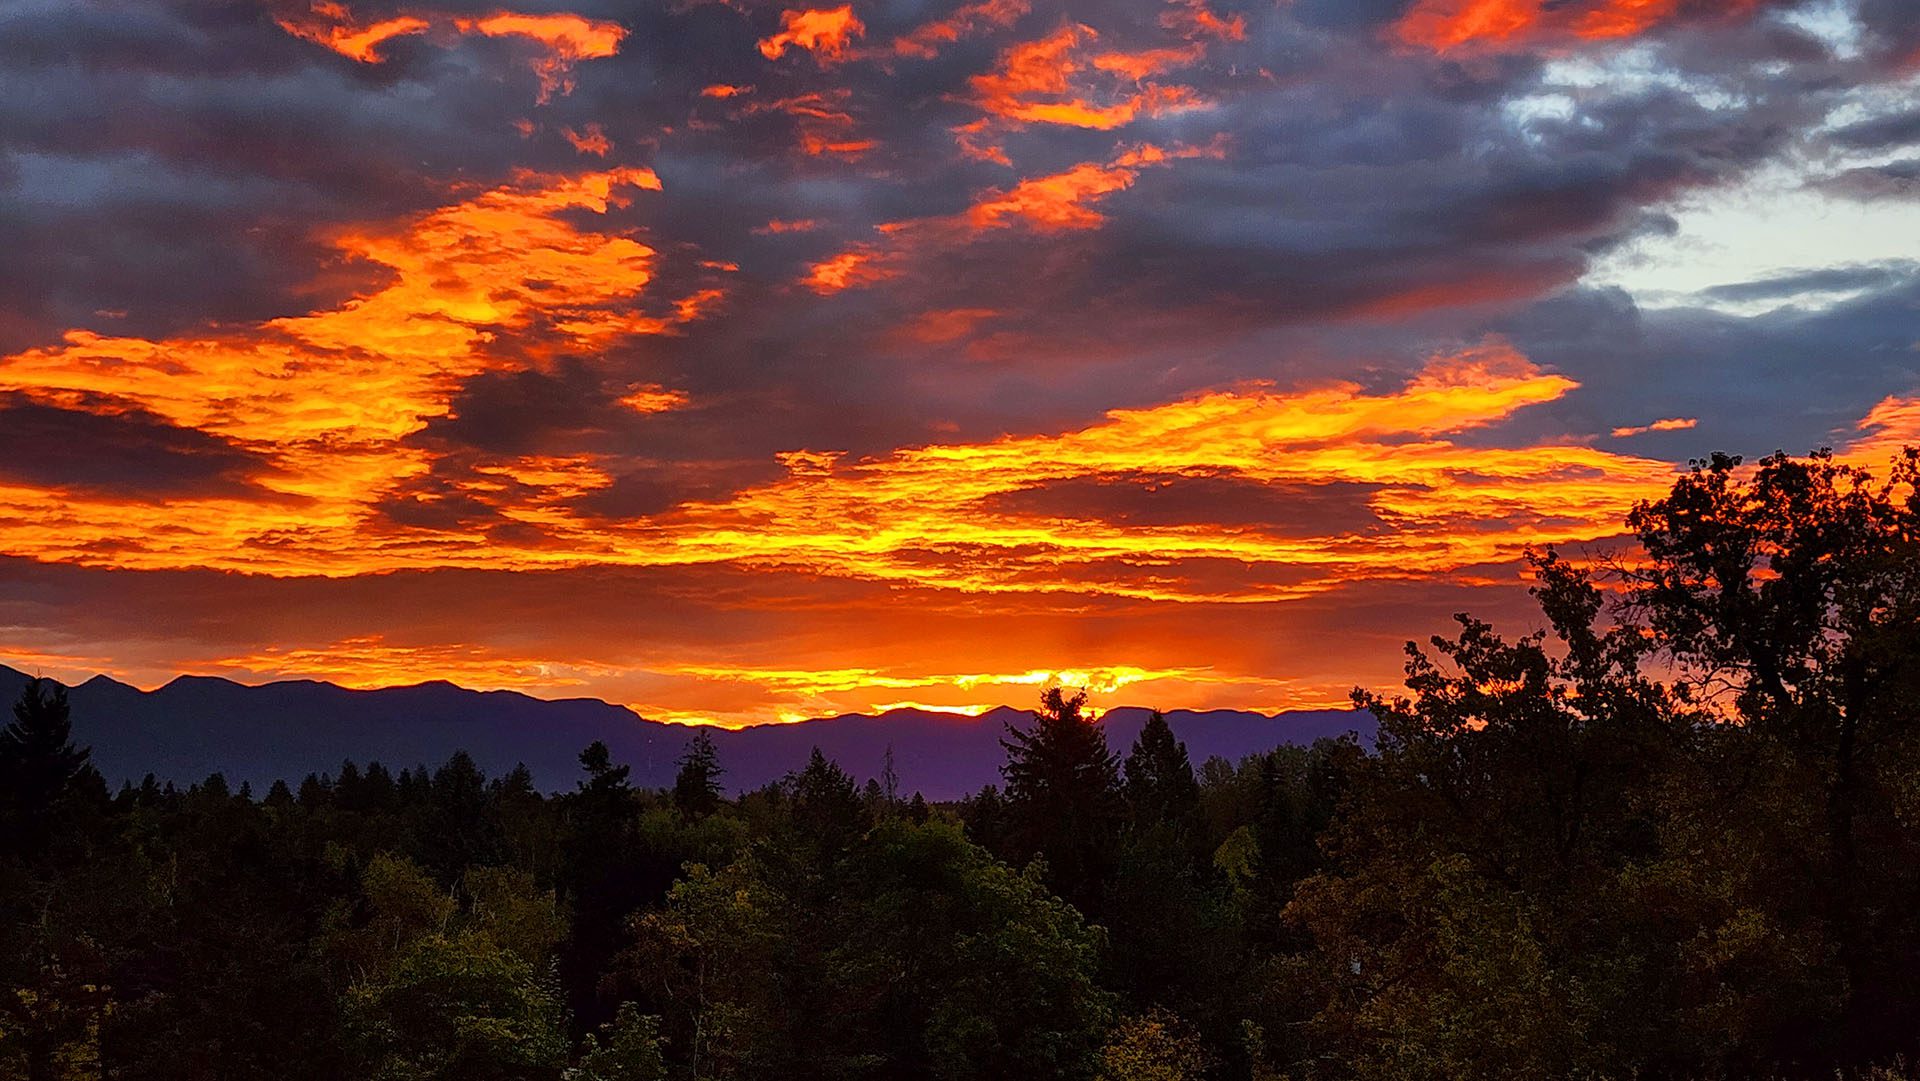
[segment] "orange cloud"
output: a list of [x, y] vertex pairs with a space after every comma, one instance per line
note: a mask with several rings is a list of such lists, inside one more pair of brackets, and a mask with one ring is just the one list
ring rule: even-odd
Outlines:
[[1029, 0], [981, 0], [961, 6], [945, 18], [923, 25], [910, 33], [896, 38], [891, 48], [897, 55], [924, 58], [934, 58], [942, 46], [991, 30], [1009, 27], [1031, 10]]
[[1131, 186], [1144, 168], [1165, 165], [1175, 159], [1224, 156], [1223, 142], [1199, 147], [1178, 147], [1170, 151], [1146, 143], [1125, 149], [1108, 163], [1085, 162], [1059, 173], [1027, 178], [1007, 191], [993, 190], [980, 194], [969, 208], [957, 215], [886, 223], [876, 227], [885, 239], [878, 244], [863, 244], [810, 267], [800, 283], [824, 295], [900, 277], [903, 264], [919, 253], [936, 253], [964, 243], [981, 233], [1022, 225], [1040, 234], [1097, 228], [1105, 219], [1094, 207], [1104, 199]]
[[[719, 504], [687, 509], [680, 521], [683, 554], [811, 566], [822, 572], [976, 592], [1082, 591], [1164, 601], [1266, 601], [1313, 595], [1362, 578], [1437, 574], [1516, 559], [1526, 546], [1612, 536], [1624, 511], [1672, 482], [1671, 464], [1566, 445], [1503, 448], [1456, 444], [1448, 434], [1499, 423], [1525, 407], [1557, 400], [1576, 384], [1540, 370], [1510, 348], [1499, 342], [1437, 358], [1398, 391], [1373, 395], [1347, 383], [1283, 393], [1263, 388], [1219, 391], [1145, 409], [1113, 411], [1102, 423], [1062, 435], [1010, 437], [992, 442], [903, 449], [883, 458], [847, 464], [834, 455], [795, 456], [787, 479]], [[1351, 483], [1366, 486], [1379, 530], [1295, 536], [1202, 524], [1141, 524], [1121, 519], [1052, 520], [995, 508], [996, 498], [1079, 477], [1142, 474], [1230, 477], [1255, 485]], [[1227, 560], [1245, 568], [1290, 568], [1291, 576], [1268, 581], [1252, 570], [1222, 580], [1184, 583], [1174, 567], [1194, 560]], [[953, 559], [928, 560], [927, 552], [953, 552]]]
[[575, 14], [559, 13], [534, 15], [500, 12], [483, 18], [455, 20], [455, 24], [462, 33], [476, 33], [491, 37], [515, 36], [531, 39], [544, 47], [544, 54], [533, 62], [541, 87], [538, 101], [545, 103], [557, 92], [567, 94], [574, 88], [573, 69], [580, 61], [614, 56], [627, 31], [616, 23], [588, 19]]
[[703, 88], [700, 92], [701, 97], [722, 99], [734, 97], [752, 92], [753, 87], [728, 84], [713, 84]]
[[754, 228], [752, 232], [757, 235], [776, 235], [790, 233], [811, 231], [819, 228], [821, 224], [820, 220], [808, 218], [787, 220], [777, 219], [770, 220], [763, 225]]
[[808, 273], [802, 280], [803, 285], [821, 295], [829, 295], [849, 288], [871, 284], [897, 276], [897, 272], [885, 265], [883, 259], [870, 250], [855, 249], [840, 253], [826, 260], [811, 265]]
[[994, 141], [997, 130], [1037, 124], [1107, 130], [1123, 127], [1141, 117], [1204, 107], [1210, 103], [1191, 87], [1147, 81], [1150, 77], [1190, 65], [1205, 56], [1206, 44], [1195, 41], [1172, 47], [1131, 51], [1098, 49], [1099, 32], [1083, 24], [1069, 23], [1046, 37], [1013, 45], [1002, 53], [995, 68], [970, 79], [968, 101], [989, 115], [956, 127], [954, 133], [964, 153], [980, 159], [1011, 165], [1004, 149]]
[[1615, 438], [1626, 438], [1656, 432], [1687, 430], [1695, 428], [1699, 422], [1694, 418], [1667, 418], [1654, 421], [1646, 425], [1615, 427], [1610, 434]]
[[1394, 25], [1391, 32], [1401, 42], [1442, 53], [1472, 47], [1517, 47], [1573, 41], [1600, 41], [1633, 37], [1702, 11], [1725, 17], [1747, 14], [1757, 7], [1759, 0], [1731, 0], [1708, 7], [1684, 0], [1582, 0], [1560, 4], [1547, 0], [1421, 0]]
[[95, 497], [63, 496], [58, 514], [46, 514], [46, 492], [0, 486], [0, 551], [131, 566], [174, 566], [218, 551], [228, 567], [273, 570], [330, 564], [326, 573], [348, 573], [379, 546], [365, 534], [370, 505], [394, 484], [425, 474], [430, 458], [404, 439], [444, 412], [460, 381], [482, 371], [517, 368], [550, 351], [671, 329], [677, 316], [653, 317], [636, 307], [654, 274], [655, 251], [632, 237], [582, 231], [569, 216], [624, 204], [635, 189], [659, 190], [659, 180], [650, 170], [627, 168], [570, 176], [533, 174], [407, 221], [345, 229], [330, 241], [343, 256], [388, 268], [388, 284], [338, 307], [242, 329], [221, 329], [162, 341], [70, 331], [63, 344], [0, 358], [0, 390], [112, 396], [171, 421], [254, 449], [272, 461], [265, 500], [179, 499], [164, 507], [134, 507]]
[[666, 412], [685, 407], [689, 401], [687, 394], [682, 391], [665, 388], [657, 384], [648, 384], [638, 387], [618, 400], [619, 404], [637, 413], [646, 414]]
[[782, 15], [782, 30], [758, 42], [759, 51], [768, 59], [780, 59], [792, 46], [808, 50], [823, 66], [842, 60], [852, 40], [864, 36], [866, 27], [847, 4], [833, 9], [785, 10]]
[[924, 344], [943, 344], [968, 336], [979, 323], [1001, 314], [993, 309], [975, 308], [958, 308], [924, 312], [912, 319], [902, 330], [903, 336], [908, 340]]
[[1105, 219], [1089, 205], [1108, 195], [1131, 186], [1138, 173], [1135, 169], [1083, 163], [1061, 173], [1025, 180], [1007, 192], [976, 202], [967, 212], [967, 221], [976, 229], [1000, 228], [1017, 218], [1039, 232], [1094, 228]]
[[280, 17], [275, 22], [288, 33], [319, 44], [365, 64], [385, 61], [378, 47], [394, 37], [425, 33], [438, 27], [450, 34], [524, 37], [539, 43], [544, 53], [532, 62], [541, 86], [538, 101], [546, 104], [555, 92], [566, 94], [573, 89], [572, 69], [583, 60], [615, 56], [627, 32], [616, 23], [593, 20], [571, 13], [526, 14], [502, 11], [483, 17], [455, 17], [432, 11], [415, 11], [371, 23], [361, 23], [346, 5], [330, 0], [316, 0], [306, 15]]
[[378, 48], [392, 38], [424, 33], [432, 26], [427, 19], [413, 15], [398, 16], [363, 24], [342, 4], [317, 0], [306, 14], [280, 17], [275, 20], [282, 29], [293, 36], [314, 42], [361, 63], [378, 63], [384, 60]]
[[762, 115], [772, 113], [783, 114], [794, 118], [800, 149], [809, 156], [836, 155], [858, 157], [878, 145], [874, 140], [854, 137], [856, 122], [847, 105], [852, 96], [850, 88], [836, 88], [767, 101], [756, 101], [744, 104], [731, 113], [734, 117]]
[[582, 153], [591, 154], [605, 158], [612, 148], [612, 144], [598, 123], [587, 123], [579, 133], [571, 128], [563, 129], [563, 134], [571, 145]]
[[1161, 26], [1180, 32], [1191, 39], [1210, 38], [1225, 41], [1243, 41], [1246, 37], [1245, 17], [1236, 14], [1223, 18], [1211, 9], [1205, 0], [1173, 0], [1172, 7], [1160, 17]]
[[1887, 462], [1900, 455], [1907, 446], [1920, 447], [1920, 396], [1890, 396], [1877, 403], [1857, 425], [1860, 436], [1847, 445], [1841, 457], [1850, 463], [1884, 474]]

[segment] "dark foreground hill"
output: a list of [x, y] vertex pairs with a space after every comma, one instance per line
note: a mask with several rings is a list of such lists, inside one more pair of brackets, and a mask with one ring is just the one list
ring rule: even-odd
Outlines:
[[[93, 748], [93, 760], [113, 785], [151, 772], [163, 780], [195, 782], [218, 770], [234, 785], [336, 770], [344, 759], [381, 761], [393, 768], [442, 762], [455, 750], [466, 749], [491, 776], [524, 762], [544, 790], [570, 788], [579, 774], [577, 752], [595, 739], [608, 743], [617, 761], [632, 764], [634, 784], [668, 787], [690, 728], [646, 720], [627, 708], [592, 699], [544, 700], [509, 691], [478, 692], [439, 682], [374, 690], [351, 690], [325, 682], [291, 681], [249, 686], [218, 678], [184, 676], [150, 692], [98, 675], [71, 689], [75, 740]], [[913, 709], [712, 731], [732, 790], [751, 789], [800, 767], [815, 744], [859, 779], [877, 775], [890, 745], [903, 791], [922, 791], [929, 799], [952, 799], [999, 780], [1004, 722], [1024, 723], [1028, 712], [1003, 706], [978, 718]], [[1302, 744], [1354, 730], [1371, 739], [1372, 716], [1349, 711], [1298, 711], [1269, 716], [1250, 712], [1173, 710], [1166, 715], [1196, 765], [1215, 754], [1230, 760], [1285, 744]], [[1121, 706], [1102, 718], [1111, 747], [1123, 754], [1145, 721], [1146, 709]], [[28, 675], [0, 665], [0, 695], [15, 700]]]

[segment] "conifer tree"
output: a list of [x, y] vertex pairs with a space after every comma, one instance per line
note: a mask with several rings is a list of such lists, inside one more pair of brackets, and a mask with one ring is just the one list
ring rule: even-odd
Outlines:
[[1199, 792], [1185, 745], [1176, 739], [1163, 714], [1155, 709], [1147, 719], [1124, 763], [1125, 795], [1136, 826], [1145, 827], [1158, 822], [1178, 822], [1191, 813], [1198, 804]]
[[1050, 881], [1063, 896], [1084, 908], [1097, 896], [1123, 811], [1117, 765], [1100, 728], [1084, 714], [1087, 698], [1084, 689], [1069, 696], [1056, 686], [1042, 693], [1042, 709], [1035, 713], [1031, 729], [1022, 730], [1009, 725], [1002, 745], [1009, 756], [1001, 771], [1006, 779], [1012, 844], [1026, 857], [1043, 856], [1048, 866]]
[[684, 816], [691, 818], [703, 817], [714, 812], [719, 807], [721, 792], [719, 778], [724, 774], [711, 736], [702, 729], [689, 740], [681, 757], [673, 791], [674, 804]]
[[14, 720], [0, 731], [0, 785], [8, 812], [20, 816], [24, 829], [44, 817], [87, 764], [91, 749], [75, 749], [71, 737], [70, 707], [65, 687], [51, 680], [35, 679], [28, 682], [13, 707]]

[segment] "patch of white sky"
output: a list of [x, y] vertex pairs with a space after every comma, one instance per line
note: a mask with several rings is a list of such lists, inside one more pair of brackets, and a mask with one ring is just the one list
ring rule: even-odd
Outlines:
[[[1693, 192], [1653, 209], [1674, 221], [1673, 230], [1642, 237], [1595, 260], [1584, 280], [1587, 285], [1625, 289], [1643, 308], [1703, 307], [1747, 316], [1787, 305], [1808, 309], [1826, 307], [1859, 296], [1859, 289], [1810, 287], [1783, 295], [1759, 296], [1723, 287], [1804, 276], [1812, 271], [1909, 264], [1920, 251], [1920, 200], [1851, 198], [1824, 191], [1818, 183], [1841, 172], [1913, 156], [1915, 149], [1874, 154], [1839, 151], [1821, 144], [1819, 133], [1912, 107], [1920, 82], [1917, 75], [1897, 83], [1862, 86], [1840, 98], [1819, 131], [1785, 155], [1757, 168], [1733, 186]], [[1640, 43], [1603, 54], [1563, 58], [1547, 65], [1535, 90], [1506, 104], [1506, 120], [1531, 140], [1546, 142], [1554, 128], [1599, 126], [1594, 105], [1657, 90], [1685, 93], [1706, 109], [1731, 109], [1745, 105], [1735, 84], [1664, 68], [1657, 45]], [[1822, 40], [1836, 60], [1844, 62], [1860, 56], [1862, 33], [1850, 0], [1815, 0], [1773, 16]]]

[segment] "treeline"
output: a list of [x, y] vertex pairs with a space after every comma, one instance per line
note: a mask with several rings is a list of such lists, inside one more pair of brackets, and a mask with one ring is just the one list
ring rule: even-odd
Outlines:
[[1130, 748], [1108, 748], [1081, 695], [1049, 690], [1030, 727], [1006, 734], [1005, 784], [947, 806], [899, 792], [890, 770], [863, 782], [817, 753], [781, 783], [728, 800], [712, 742], [695, 733], [671, 791], [638, 790], [601, 744], [585, 749], [573, 791], [543, 795], [523, 770], [487, 779], [464, 754], [434, 769], [355, 765], [258, 794], [214, 776], [184, 790], [151, 781], [112, 792], [72, 741], [63, 690], [30, 685], [1, 739], [0, 1078], [539, 1079], [1394, 1079], [1900, 1077], [1920, 1046], [1920, 460], [1910, 452], [1883, 482], [1823, 457], [1704, 461], [1626, 523], [1639, 542], [1632, 559], [1594, 568], [1545, 552], [1533, 560], [1541, 628], [1517, 638], [1463, 616], [1457, 635], [1409, 649], [1404, 696], [1356, 695], [1381, 723], [1376, 748], [1331, 741], [1197, 768], [1158, 715]]

